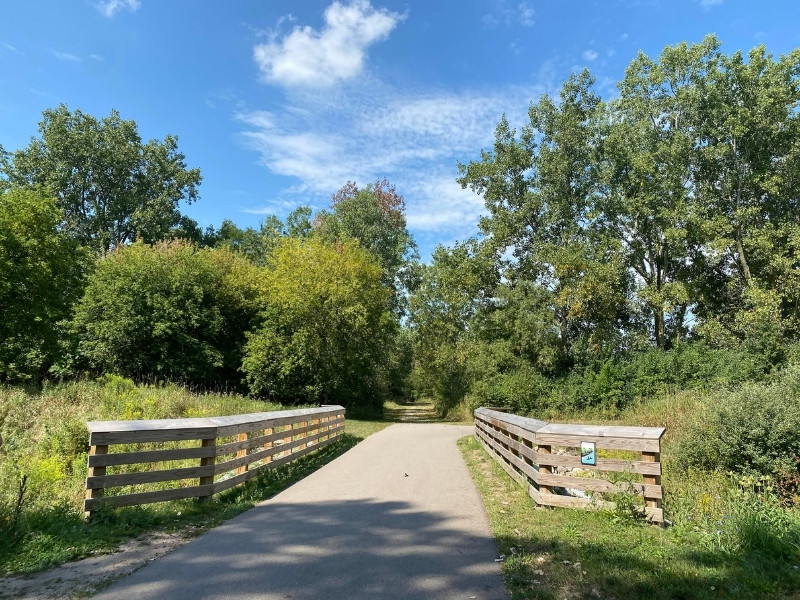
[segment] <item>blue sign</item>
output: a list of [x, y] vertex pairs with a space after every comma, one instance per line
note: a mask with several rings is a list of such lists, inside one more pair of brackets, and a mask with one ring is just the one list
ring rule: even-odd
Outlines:
[[596, 457], [595, 442], [581, 442], [580, 453], [581, 451], [581, 464], [586, 465], [596, 465]]

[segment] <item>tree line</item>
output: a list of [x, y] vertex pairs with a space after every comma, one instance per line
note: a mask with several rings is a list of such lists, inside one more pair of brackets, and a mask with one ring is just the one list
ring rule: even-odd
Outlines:
[[404, 199], [385, 178], [362, 188], [349, 181], [319, 214], [301, 206], [283, 221], [270, 216], [257, 228], [240, 229], [231, 220], [203, 231], [179, 207], [197, 200], [201, 172], [187, 166], [173, 135], [143, 143], [134, 124], [115, 113], [101, 120], [63, 106], [47, 111], [29, 147], [2, 155], [0, 210], [0, 328], [0, 379], [12, 383], [106, 371], [142, 379], [176, 380], [199, 386], [219, 386], [291, 402], [335, 402], [377, 410], [387, 396], [430, 396], [443, 413], [460, 403], [510, 405], [525, 413], [552, 403], [618, 406], [663, 385], [707, 385], [716, 377], [729, 381], [761, 378], [793, 354], [800, 327], [800, 279], [798, 275], [800, 163], [800, 50], [775, 59], [764, 47], [726, 55], [715, 36], [668, 47], [655, 59], [640, 53], [629, 65], [614, 98], [603, 101], [588, 70], [569, 76], [556, 98], [545, 95], [529, 106], [527, 123], [516, 131], [503, 116], [496, 129], [494, 146], [459, 168], [458, 182], [484, 197], [487, 213], [479, 222], [480, 237], [435, 250], [430, 264], [420, 265], [415, 243], [406, 226]]
[[753, 370], [765, 372], [782, 362], [799, 331], [800, 169], [800, 50], [774, 59], [762, 45], [745, 54], [724, 55], [715, 36], [708, 36], [700, 43], [666, 47], [656, 60], [641, 53], [628, 65], [615, 98], [603, 101], [588, 70], [569, 76], [556, 99], [546, 95], [529, 106], [529, 121], [517, 132], [503, 116], [496, 129], [494, 146], [469, 163], [459, 165], [459, 182], [483, 196], [488, 213], [480, 222], [481, 238], [437, 250], [412, 303], [412, 319], [418, 332], [416, 380], [445, 409], [470, 396], [474, 403], [521, 404], [529, 409], [562, 393], [552, 383], [583, 372], [588, 391], [578, 405], [619, 399], [625, 363], [651, 348], [677, 357], [690, 343], [714, 351], [748, 352], [759, 364]]
[[173, 136], [143, 143], [134, 121], [123, 120], [116, 111], [102, 120], [64, 106], [45, 111], [36, 136], [26, 148], [2, 155], [0, 190], [0, 381], [13, 384], [41, 382], [44, 378], [69, 378], [87, 374], [112, 373], [144, 381], [174, 381], [192, 386], [240, 392], [289, 403], [342, 403], [356, 413], [379, 412], [389, 394], [398, 389], [400, 328], [417, 249], [406, 227], [404, 199], [385, 179], [361, 189], [351, 181], [332, 197], [331, 208], [314, 215], [309, 207], [299, 207], [283, 221], [269, 216], [258, 229], [240, 229], [230, 221], [203, 231], [180, 211], [180, 204], [196, 201], [201, 178], [198, 168], [188, 168]]

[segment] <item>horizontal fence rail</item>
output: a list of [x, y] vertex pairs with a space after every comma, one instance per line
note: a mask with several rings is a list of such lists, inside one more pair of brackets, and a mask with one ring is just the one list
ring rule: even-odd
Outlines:
[[[189, 498], [205, 498], [249, 480], [267, 468], [276, 468], [335, 441], [344, 431], [345, 409], [337, 405], [317, 408], [267, 412], [221, 417], [152, 420], [108, 421], [91, 421], [86, 424], [91, 434], [86, 485], [85, 513], [87, 518], [101, 507], [118, 507]], [[168, 483], [147, 491], [136, 491], [137, 486]], [[119, 490], [111, 496], [109, 489]]]
[[[643, 496], [645, 514], [653, 523], [663, 523], [660, 444], [665, 428], [555, 424], [511, 414], [488, 408], [479, 408], [474, 411], [476, 434], [484, 447], [510, 476], [528, 486], [529, 494], [538, 505], [580, 508], [614, 507], [614, 503], [602, 499], [600, 495], [626, 492]], [[595, 448], [594, 464], [584, 464], [578, 451], [583, 444]], [[634, 454], [632, 458], [609, 457], [609, 455]], [[622, 474], [609, 479], [603, 476], [607, 472]], [[562, 448], [561, 452], [554, 452], [553, 448]]]

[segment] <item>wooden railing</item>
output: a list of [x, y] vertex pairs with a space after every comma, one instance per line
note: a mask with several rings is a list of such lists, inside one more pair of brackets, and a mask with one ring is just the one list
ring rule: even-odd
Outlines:
[[[648, 519], [656, 523], [663, 523], [660, 448], [660, 441], [665, 428], [554, 424], [480, 407], [475, 412], [476, 433], [484, 447], [511, 476], [527, 486], [529, 494], [539, 505], [582, 508], [613, 507], [613, 503], [603, 499], [601, 495], [625, 492], [642, 495], [644, 502], [644, 510]], [[598, 453], [593, 457], [595, 464], [584, 464], [579, 453], [582, 443], [597, 450], [610, 451]], [[600, 454], [619, 454], [618, 450], [636, 454], [630, 458], [599, 457]], [[604, 472], [623, 473], [614, 477], [622, 481], [614, 482], [603, 476]], [[554, 452], [555, 447], [564, 448], [562, 452]], [[556, 493], [566, 489], [573, 493]]]
[[[86, 517], [102, 506], [119, 507], [188, 498], [205, 498], [251, 479], [265, 469], [278, 467], [336, 440], [344, 432], [345, 410], [342, 406], [325, 406], [318, 408], [268, 412], [222, 417], [163, 420], [93, 421], [86, 423], [91, 435], [85, 505]], [[158, 489], [137, 492], [135, 488], [146, 484], [161, 484]], [[122, 488], [116, 495], [109, 495], [108, 488]], [[165, 489], [163, 482], [171, 482]]]

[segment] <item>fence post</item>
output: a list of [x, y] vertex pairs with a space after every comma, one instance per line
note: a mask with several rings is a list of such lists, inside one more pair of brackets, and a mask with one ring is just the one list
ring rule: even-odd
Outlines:
[[[244, 448], [237, 451], [237, 458], [242, 458], [247, 456], [248, 452], [248, 448]], [[240, 442], [248, 440], [248, 435], [247, 431], [239, 434], [238, 435], [236, 440]], [[241, 474], [247, 472], [248, 468], [247, 463], [237, 468], [236, 473]]]
[[[200, 497], [200, 500], [205, 500], [209, 498], [213, 495], [213, 490], [214, 476], [212, 472], [211, 476], [200, 477], [199, 482], [200, 485], [212, 485], [212, 489], [206, 494]], [[213, 456], [201, 458], [200, 466], [214, 466], [216, 462], [216, 454], [211, 455]], [[200, 447], [209, 448], [207, 447], [216, 448], [216, 433], [214, 438], [202, 439]]]
[[[537, 449], [537, 453], [547, 455], [551, 454], [551, 445], [538, 445]], [[552, 466], [548, 465], [539, 465], [539, 471], [546, 474], [552, 474]], [[539, 493], [552, 493], [551, 485], [545, 485], [539, 484]]]
[[[90, 448], [89, 457], [101, 455], [106, 455], [108, 452], [108, 445], [92, 445]], [[104, 494], [104, 488], [99, 488], [89, 489], [87, 486], [85, 497], [87, 499], [96, 499], [102, 497]], [[106, 466], [96, 467], [89, 466], [87, 472], [87, 477], [102, 476], [106, 475]], [[91, 516], [91, 510], [86, 510], [84, 517], [88, 520]], [[90, 463], [91, 458], [87, 459]]]
[[[272, 448], [273, 444], [270, 440], [263, 445], [263, 449], [267, 450]], [[270, 455], [266, 456], [263, 462], [265, 465], [271, 462], [273, 457], [271, 453]], [[271, 435], [273, 432], [273, 428], [265, 428], [264, 431], [264, 435], [267, 436]]]
[[[650, 463], [660, 463], [660, 440], [659, 443], [659, 452], [642, 452], [642, 461]], [[662, 499], [648, 497], [645, 491], [644, 498], [646, 507], [661, 509], [662, 507]], [[647, 485], [661, 485], [661, 475], [643, 475], [643, 483]]]

